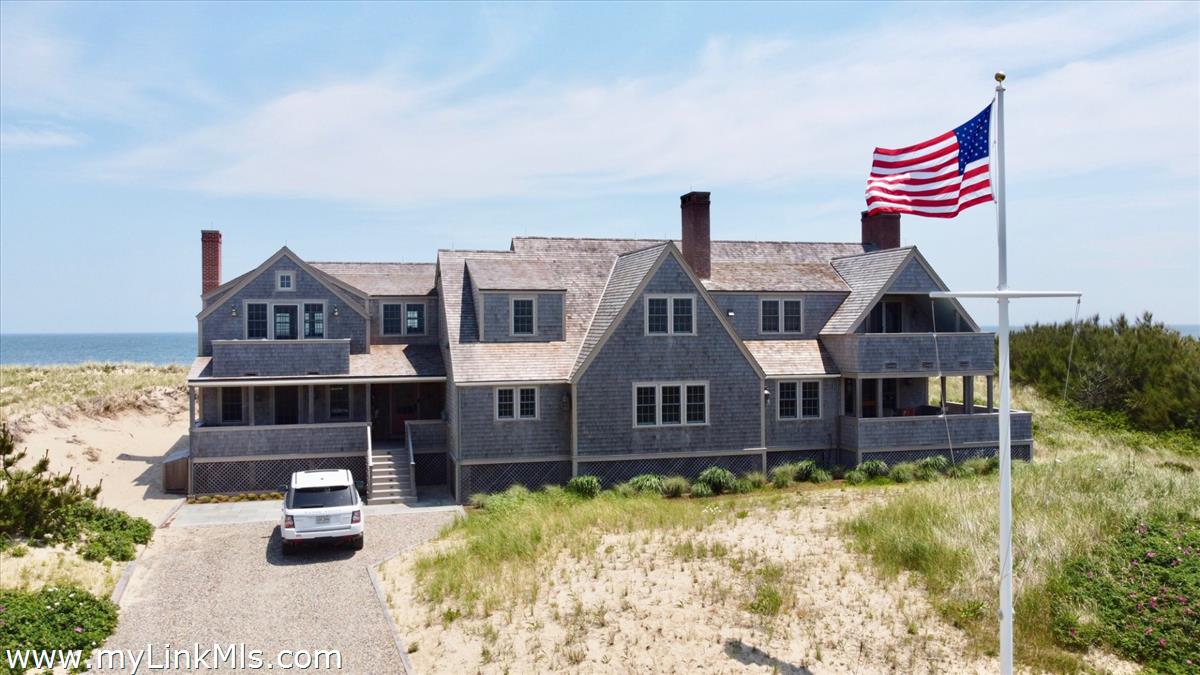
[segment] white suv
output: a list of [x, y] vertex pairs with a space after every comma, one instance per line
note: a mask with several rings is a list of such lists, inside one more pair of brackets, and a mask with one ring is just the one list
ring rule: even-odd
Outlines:
[[361, 550], [364, 543], [363, 504], [350, 471], [345, 469], [323, 469], [297, 472], [293, 474], [284, 499], [280, 529], [282, 540], [282, 550], [285, 555], [292, 553], [299, 544], [309, 541], [334, 542], [349, 542], [354, 550]]

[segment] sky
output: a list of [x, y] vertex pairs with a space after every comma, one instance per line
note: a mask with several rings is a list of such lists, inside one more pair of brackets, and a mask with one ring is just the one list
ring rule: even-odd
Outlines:
[[[992, 100], [995, 70], [1005, 70], [1009, 281], [1012, 288], [1083, 291], [1082, 315], [1151, 312], [1167, 324], [1200, 323], [1200, 4], [1000, 4], [381, 4], [65, 4], [0, 2], [0, 332], [126, 332], [194, 330], [199, 303], [200, 229], [223, 231], [225, 279], [253, 268], [285, 244], [308, 260], [433, 261], [438, 248], [506, 249], [513, 235], [673, 238], [679, 234], [679, 194], [712, 191], [712, 238], [856, 242], [872, 148], [915, 144], [967, 121]], [[917, 244], [949, 286], [963, 291], [996, 286], [995, 206], [982, 204], [951, 220], [903, 217], [902, 244]], [[1024, 300], [1011, 309], [1014, 322], [1069, 320], [1076, 308], [1071, 300]], [[980, 324], [995, 324], [995, 303], [977, 301], [968, 306]]]

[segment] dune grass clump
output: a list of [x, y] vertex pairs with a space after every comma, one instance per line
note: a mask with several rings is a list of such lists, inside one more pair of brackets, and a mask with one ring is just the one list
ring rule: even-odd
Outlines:
[[655, 474], [643, 474], [634, 477], [628, 481], [628, 485], [637, 493], [643, 493], [662, 494], [664, 485], [662, 477]]
[[782, 489], [787, 487], [792, 484], [795, 473], [794, 465], [788, 464], [776, 466], [771, 472], [771, 484], [776, 488]]
[[600, 492], [602, 488], [599, 479], [595, 476], [583, 475], [571, 478], [567, 483], [565, 489], [569, 492], [582, 498], [588, 499], [595, 498]]
[[721, 467], [712, 466], [702, 471], [697, 478], [697, 482], [707, 485], [714, 494], [721, 494], [734, 491], [735, 483], [736, 479], [733, 473]]
[[894, 465], [889, 471], [888, 478], [895, 483], [908, 483], [915, 480], [915, 466], [913, 463], [905, 462]]
[[819, 468], [813, 468], [808, 474], [808, 480], [815, 484], [820, 484], [830, 482], [833, 478], [829, 471]]
[[677, 498], [681, 497], [688, 492], [690, 485], [687, 479], [681, 476], [673, 476], [664, 480], [662, 492], [663, 496], [670, 498]]
[[142, 396], [148, 392], [160, 388], [182, 397], [187, 368], [180, 365], [157, 366], [145, 364], [117, 363], [86, 363], [74, 365], [23, 366], [0, 366], [0, 407], [7, 419], [15, 419], [25, 414], [47, 409], [63, 409], [90, 414], [110, 414], [147, 405]]
[[768, 482], [767, 476], [759, 471], [752, 471], [746, 473], [743, 477], [750, 485], [755, 490], [764, 488]]
[[706, 498], [714, 496], [716, 494], [707, 482], [695, 481], [690, 487], [689, 493], [692, 498]]
[[857, 470], [863, 473], [869, 478], [885, 477], [888, 474], [889, 468], [885, 461], [874, 459], [876, 460], [868, 460], [864, 461], [858, 465]]
[[845, 477], [846, 482], [851, 485], [859, 485], [867, 481], [869, 477], [866, 472], [856, 469], [847, 473]]

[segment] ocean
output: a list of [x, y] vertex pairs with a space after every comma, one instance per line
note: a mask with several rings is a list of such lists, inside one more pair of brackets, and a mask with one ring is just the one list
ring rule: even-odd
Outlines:
[[175, 364], [189, 365], [196, 357], [196, 333], [178, 333], [14, 334], [0, 334], [0, 365], [30, 365], [71, 364], [96, 361], [103, 362], [134, 362], [160, 365]]
[[[27, 365], [72, 364], [94, 361], [105, 362], [132, 362], [162, 365], [171, 364], [189, 365], [196, 355], [196, 333], [99, 333], [91, 334], [0, 334], [0, 365]], [[1200, 338], [1200, 324], [1171, 326], [1185, 335]], [[983, 326], [983, 330], [994, 331], [994, 327]]]

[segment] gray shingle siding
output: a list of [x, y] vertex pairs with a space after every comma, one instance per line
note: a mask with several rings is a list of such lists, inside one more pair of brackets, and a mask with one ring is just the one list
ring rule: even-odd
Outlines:
[[[295, 262], [284, 256], [252, 280], [233, 296], [222, 299], [221, 306], [200, 321], [202, 342], [200, 355], [213, 355], [211, 340], [245, 338], [245, 314], [244, 301], [288, 302], [325, 301], [325, 338], [350, 338], [350, 353], [365, 353], [367, 349], [367, 330], [365, 318], [330, 291], [323, 283], [301, 270]], [[289, 270], [295, 273], [295, 291], [276, 290], [276, 271]], [[339, 316], [333, 316], [333, 307], [339, 307]], [[232, 316], [232, 308], [237, 309], [237, 317]], [[302, 331], [302, 306], [299, 310]]]
[[261, 340], [217, 341], [211, 343], [214, 377], [268, 376], [331, 375], [347, 374], [349, 370], [350, 340], [344, 339], [336, 342], [325, 340], [314, 341], [302, 340]]
[[[737, 333], [743, 340], [813, 338], [818, 334], [846, 297], [847, 293], [823, 293], [808, 292], [789, 294], [714, 293], [713, 298]], [[803, 333], [760, 333], [760, 300], [802, 297], [803, 301]], [[730, 311], [734, 312], [734, 317], [727, 316]]]
[[[760, 408], [761, 379], [703, 299], [674, 257], [667, 257], [643, 293], [697, 293], [695, 312], [697, 332], [696, 336], [644, 336], [644, 294], [634, 298], [630, 310], [604, 344], [577, 385], [578, 451], [579, 457], [633, 453], [740, 450], [761, 445]], [[633, 428], [633, 382], [676, 381], [708, 381], [709, 417], [707, 425], [660, 428]]]
[[[562, 293], [510, 293], [485, 292], [481, 294], [484, 307], [484, 342], [536, 342], [559, 341], [564, 339], [563, 312], [563, 303], [564, 297]], [[536, 334], [531, 336], [523, 335], [510, 335], [510, 301], [511, 297], [534, 297], [536, 301]]]
[[457, 412], [460, 436], [457, 440], [458, 458], [473, 459], [508, 457], [561, 456], [570, 454], [570, 414], [568, 385], [542, 385], [538, 386], [538, 420], [495, 420], [495, 388], [488, 386], [457, 387]]
[[923, 293], [940, 290], [939, 286], [928, 274], [918, 260], [914, 257], [906, 263], [904, 267], [898, 272], [896, 277], [888, 288], [888, 292], [916, 292]]
[[[934, 446], [946, 446], [948, 432], [951, 445], [995, 443], [998, 438], [998, 414], [974, 414], [970, 415], [958, 415], [918, 417], [866, 418], [841, 417], [840, 422], [841, 446], [848, 449], [880, 449]], [[1026, 412], [1012, 413], [1011, 424], [1012, 440], [1017, 441], [1027, 441], [1032, 438], [1032, 425], [1031, 414]]]
[[211, 428], [194, 430], [191, 439], [191, 455], [198, 458], [282, 454], [328, 454], [366, 452], [366, 423], [344, 425], [265, 427]]
[[941, 372], [977, 372], [981, 374], [991, 374], [994, 364], [994, 335], [990, 333], [938, 333], [935, 340], [934, 334], [905, 335], [899, 334], [872, 334], [826, 335], [820, 338], [842, 373], [927, 373], [931, 376], [939, 374], [938, 357], [940, 357]]
[[[828, 378], [818, 380], [821, 384], [821, 417], [817, 419], [778, 419], [779, 385], [780, 380], [770, 380], [767, 385], [771, 392], [770, 405], [767, 412], [767, 448], [782, 447], [812, 449], [836, 447], [837, 443], [840, 386], [837, 378]], [[789, 378], [782, 381], [798, 381]]]

